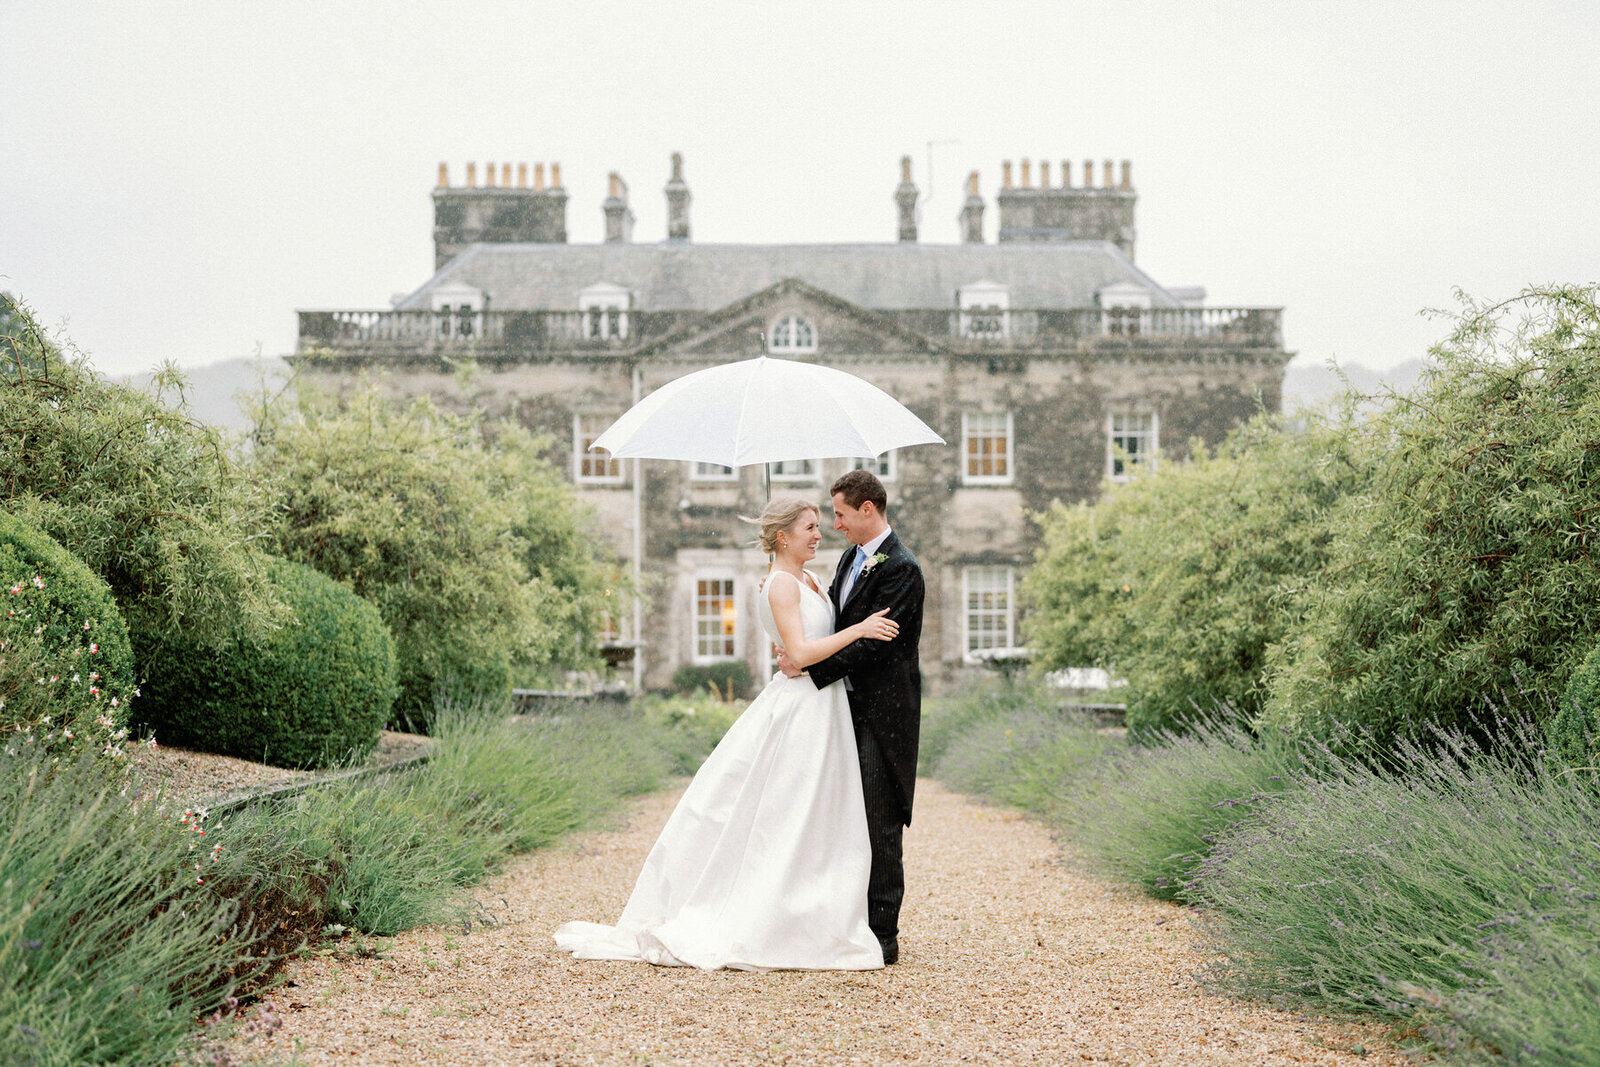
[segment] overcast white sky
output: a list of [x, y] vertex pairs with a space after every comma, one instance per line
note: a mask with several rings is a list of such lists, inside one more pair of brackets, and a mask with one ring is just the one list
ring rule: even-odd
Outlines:
[[301, 2], [0, 0], [0, 282], [114, 373], [145, 369], [168, 357], [185, 366], [293, 349], [296, 308], [379, 308], [432, 273], [430, 192], [441, 160], [460, 182], [465, 161], [560, 162], [569, 196], [569, 239], [599, 241], [606, 172], [618, 169], [631, 185], [638, 241], [662, 240], [669, 153], [684, 152], [695, 240], [725, 242], [893, 241], [899, 156], [910, 153], [924, 194], [923, 240], [955, 242], [959, 178], [979, 169], [992, 241], [1001, 159], [1131, 159], [1139, 198], [1137, 262], [1163, 284], [1207, 286], [1212, 304], [1285, 306], [1287, 342], [1302, 358], [1388, 366], [1421, 355], [1446, 329], [1417, 311], [1452, 304], [1452, 287], [1501, 298], [1532, 282], [1600, 280], [1600, 3], [1567, 2], [1149, 2], [816, 2]]

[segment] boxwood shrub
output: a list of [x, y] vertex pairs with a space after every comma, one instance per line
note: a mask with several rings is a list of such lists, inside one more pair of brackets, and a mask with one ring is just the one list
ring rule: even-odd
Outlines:
[[1590, 782], [1600, 782], [1600, 775], [1591, 769], [1600, 767], [1600, 645], [1595, 645], [1569, 679], [1559, 709], [1546, 725], [1546, 735], [1549, 754], [1557, 762], [1573, 768], [1591, 768], [1585, 777]]
[[134, 688], [134, 661], [127, 630], [106, 583], [47, 534], [0, 510], [0, 597], [5, 601], [0, 620], [0, 728], [20, 728], [39, 723], [48, 715], [59, 729], [83, 717], [108, 717], [121, 726]]
[[671, 680], [672, 689], [679, 693], [692, 696], [706, 693], [709, 687], [715, 687], [723, 699], [748, 699], [752, 686], [752, 676], [747, 665], [738, 659], [698, 665], [689, 664], [676, 669]]
[[144, 680], [136, 718], [154, 731], [160, 742], [240, 757], [286, 767], [322, 767], [364, 757], [374, 749], [397, 692], [394, 641], [374, 606], [342, 585], [308, 566], [276, 559], [270, 573], [294, 612], [294, 620], [258, 643], [240, 638], [220, 652], [179, 637], [134, 630], [134, 645]]

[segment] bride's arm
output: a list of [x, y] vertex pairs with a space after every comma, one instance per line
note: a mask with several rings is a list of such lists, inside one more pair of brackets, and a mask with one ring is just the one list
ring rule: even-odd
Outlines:
[[887, 617], [887, 609], [876, 613], [861, 622], [829, 635], [812, 640], [805, 639], [800, 607], [801, 591], [797, 581], [773, 582], [769, 576], [770, 589], [767, 594], [781, 642], [791, 662], [802, 668], [826, 658], [857, 640], [865, 638], [883, 641], [892, 640], [899, 625]]

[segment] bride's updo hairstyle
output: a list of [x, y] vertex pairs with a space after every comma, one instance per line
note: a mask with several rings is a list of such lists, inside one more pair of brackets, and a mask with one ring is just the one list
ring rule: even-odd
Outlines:
[[816, 504], [800, 497], [786, 496], [769, 500], [758, 520], [742, 516], [740, 520], [760, 527], [756, 540], [761, 550], [770, 555], [775, 554], [779, 547], [778, 534], [791, 528], [802, 514], [808, 511], [816, 512], [820, 516], [820, 510]]

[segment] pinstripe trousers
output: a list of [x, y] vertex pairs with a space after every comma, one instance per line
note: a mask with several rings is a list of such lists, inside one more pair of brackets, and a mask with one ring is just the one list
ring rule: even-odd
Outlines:
[[855, 731], [872, 857], [868, 888], [868, 923], [880, 942], [896, 939], [898, 932], [898, 917], [904, 895], [902, 803], [898, 788], [873, 733], [856, 722]]

